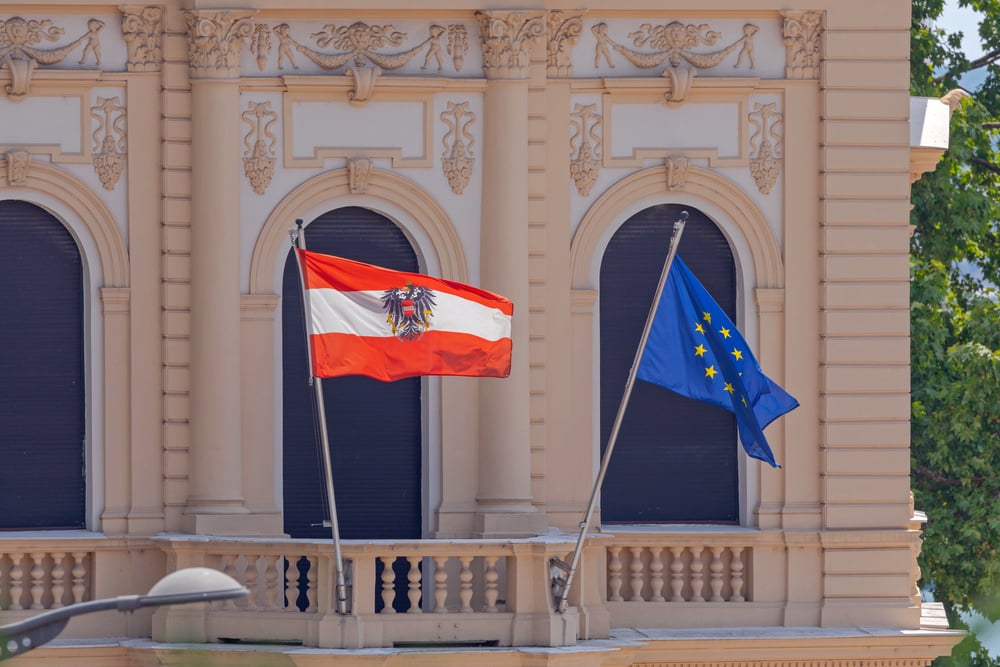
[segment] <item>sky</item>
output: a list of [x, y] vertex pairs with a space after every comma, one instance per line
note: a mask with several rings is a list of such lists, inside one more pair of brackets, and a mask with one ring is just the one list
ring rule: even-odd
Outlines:
[[[963, 45], [968, 59], [973, 59], [983, 54], [978, 39], [978, 21], [976, 12], [968, 8], [959, 7], [956, 0], [948, 0], [938, 22], [938, 26], [952, 32], [960, 31], [964, 34]], [[963, 87], [970, 90], [976, 90], [986, 74], [983, 72], [976, 72], [962, 78]]]

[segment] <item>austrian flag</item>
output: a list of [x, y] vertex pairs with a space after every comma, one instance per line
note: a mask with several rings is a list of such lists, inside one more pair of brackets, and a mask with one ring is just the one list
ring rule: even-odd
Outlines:
[[510, 333], [513, 304], [503, 297], [468, 285], [414, 273], [400, 272], [337, 257], [297, 249], [304, 282], [313, 376], [321, 378], [349, 375], [363, 375], [386, 381], [424, 375], [442, 375], [507, 377], [510, 372], [512, 343]]

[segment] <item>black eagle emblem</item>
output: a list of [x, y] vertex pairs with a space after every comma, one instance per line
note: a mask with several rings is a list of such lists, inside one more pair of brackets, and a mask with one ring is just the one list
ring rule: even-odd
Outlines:
[[431, 326], [430, 322], [435, 304], [435, 294], [431, 289], [408, 282], [403, 288], [392, 288], [384, 291], [381, 298], [383, 304], [383, 308], [387, 313], [387, 321], [396, 337], [404, 342], [419, 339], [427, 329]]

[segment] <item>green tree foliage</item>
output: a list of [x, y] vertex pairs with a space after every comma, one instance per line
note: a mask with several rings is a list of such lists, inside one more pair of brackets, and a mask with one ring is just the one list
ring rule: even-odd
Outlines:
[[[976, 611], [989, 620], [1000, 620], [1000, 310], [996, 286], [1000, 286], [1000, 156], [997, 151], [1000, 109], [1000, 0], [959, 0], [960, 5], [976, 10], [981, 17], [979, 37], [984, 55], [970, 59], [961, 49], [961, 36], [934, 24], [943, 9], [943, 0], [914, 0], [911, 39], [911, 94], [940, 97], [964, 83], [972, 94], [952, 116], [950, 148], [933, 173], [926, 174], [913, 186], [911, 222], [914, 226], [911, 251], [912, 418], [912, 481], [916, 506], [928, 514], [921, 563], [924, 584], [932, 585], [936, 599], [944, 602], [953, 626], [964, 626], [958, 612]], [[971, 634], [945, 662], [960, 665], [997, 665]]]

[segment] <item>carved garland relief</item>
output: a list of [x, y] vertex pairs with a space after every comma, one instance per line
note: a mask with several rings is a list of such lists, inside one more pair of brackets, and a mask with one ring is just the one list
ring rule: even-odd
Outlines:
[[664, 25], [643, 24], [635, 31], [626, 35], [634, 47], [649, 47], [654, 51], [637, 51], [614, 40], [608, 33], [608, 24], [601, 22], [590, 28], [597, 40], [594, 67], [599, 67], [602, 60], [610, 67], [614, 68], [611, 51], [618, 53], [634, 66], [644, 69], [654, 68], [666, 62], [670, 65], [660, 73], [671, 80], [671, 89], [666, 95], [667, 102], [676, 104], [683, 102], [699, 69], [715, 67], [739, 48], [739, 53], [733, 68], [741, 68], [745, 59], [748, 69], [754, 68], [754, 38], [760, 27], [748, 23], [743, 26], [743, 36], [724, 48], [708, 52], [700, 52], [693, 50], [702, 46], [714, 46], [722, 37], [721, 33], [711, 30], [708, 24], [693, 25], [674, 21]]
[[750, 171], [760, 192], [766, 196], [775, 185], [780, 171], [780, 162], [782, 155], [782, 139], [779, 133], [783, 122], [783, 117], [776, 109], [776, 103], [763, 104], [755, 103], [755, 110], [748, 115], [748, 120], [753, 129], [750, 138]]
[[457, 195], [461, 195], [468, 184], [476, 161], [471, 150], [475, 140], [468, 130], [477, 117], [469, 108], [470, 102], [453, 102], [449, 101], [445, 112], [441, 113], [440, 118], [449, 128], [443, 139], [442, 169], [452, 191]]
[[243, 156], [244, 172], [255, 193], [263, 196], [272, 180], [276, 161], [274, 148], [277, 138], [271, 131], [271, 126], [277, 121], [277, 113], [271, 109], [271, 101], [257, 102], [250, 101], [248, 110], [242, 113], [242, 120], [249, 128], [243, 139], [245, 150]]
[[126, 153], [126, 109], [119, 104], [118, 96], [110, 98], [97, 97], [98, 104], [90, 109], [91, 118], [97, 121], [98, 126], [93, 135], [93, 166], [104, 188], [112, 191], [122, 174]]
[[601, 155], [601, 139], [597, 131], [601, 128], [602, 116], [596, 112], [597, 104], [582, 105], [577, 103], [571, 115], [572, 134], [570, 138], [570, 174], [578, 191], [581, 196], [588, 196], [598, 177]]

